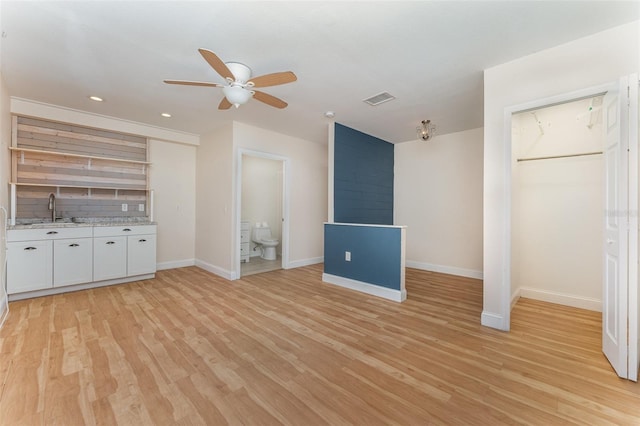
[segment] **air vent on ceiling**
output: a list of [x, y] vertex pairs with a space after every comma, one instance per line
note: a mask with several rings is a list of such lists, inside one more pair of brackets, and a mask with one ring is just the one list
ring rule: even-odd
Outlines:
[[387, 92], [383, 92], [363, 100], [363, 102], [364, 102], [372, 106], [376, 106], [388, 101], [395, 99], [395, 97]]

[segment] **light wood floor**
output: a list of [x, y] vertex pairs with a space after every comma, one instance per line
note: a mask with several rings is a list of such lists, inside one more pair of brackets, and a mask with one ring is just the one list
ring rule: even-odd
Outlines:
[[483, 293], [479, 281], [407, 269], [408, 301], [398, 304], [321, 283], [321, 264], [293, 270], [269, 272], [229, 282], [194, 267], [159, 272], [154, 280], [10, 303], [11, 313], [0, 335], [0, 425], [160, 424], [235, 425], [289, 424], [294, 425], [460, 424], [479, 425], [520, 424], [640, 424], [640, 385], [617, 378], [600, 351], [600, 319], [597, 313], [522, 299], [513, 310], [512, 333], [505, 333], [479, 326]]

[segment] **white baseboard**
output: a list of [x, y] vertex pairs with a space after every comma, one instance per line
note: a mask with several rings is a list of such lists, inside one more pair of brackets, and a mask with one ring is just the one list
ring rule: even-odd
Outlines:
[[9, 313], [8, 301], [8, 297], [4, 292], [4, 290], [0, 290], [2, 294], [0, 298], [0, 329], [1, 329]]
[[521, 290], [519, 287], [512, 296], [510, 306], [511, 311], [521, 296]]
[[157, 270], [162, 270], [193, 266], [195, 265], [195, 259], [184, 259], [182, 260], [171, 261], [165, 262], [157, 263]]
[[311, 258], [298, 260], [294, 261], [290, 261], [286, 267], [286, 269], [290, 269], [295, 268], [307, 266], [324, 262], [324, 257], [318, 257], [314, 258]]
[[20, 300], [37, 297], [46, 296], [75, 291], [103, 287], [112, 285], [144, 280], [155, 278], [155, 273], [154, 273], [140, 275], [113, 279], [79, 284], [61, 287], [57, 287], [31, 291], [22, 293], [16, 293], [9, 295], [9, 300], [12, 301]]
[[322, 278], [323, 282], [343, 287], [364, 293], [379, 297], [398, 302], [403, 302], [406, 298], [406, 290], [396, 290], [383, 287], [343, 277], [337, 276], [331, 274], [323, 273]]
[[564, 305], [598, 312], [602, 312], [602, 300], [556, 292], [525, 287], [521, 287], [518, 291], [520, 297], [528, 298], [542, 301]]
[[481, 325], [504, 331], [509, 331], [509, 324], [505, 324], [504, 316], [498, 314], [489, 312], [483, 311], [481, 315]]
[[483, 272], [478, 270], [474, 270], [462, 268], [433, 264], [408, 260], [406, 260], [406, 267], [424, 270], [428, 271], [448, 274], [470, 278], [478, 279], [483, 280]]
[[228, 280], [235, 280], [235, 274], [231, 271], [222, 268], [208, 263], [197, 259], [195, 261], [195, 266], [199, 267], [207, 271], [224, 278]]

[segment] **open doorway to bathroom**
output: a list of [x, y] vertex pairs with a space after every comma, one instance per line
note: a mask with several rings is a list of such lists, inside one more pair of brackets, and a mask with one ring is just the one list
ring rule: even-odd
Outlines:
[[239, 161], [240, 177], [239, 187], [240, 193], [238, 210], [240, 214], [239, 234], [240, 249], [239, 276], [244, 276], [271, 271], [284, 268], [283, 256], [287, 242], [285, 227], [285, 178], [286, 160], [266, 154], [251, 152], [241, 152]]

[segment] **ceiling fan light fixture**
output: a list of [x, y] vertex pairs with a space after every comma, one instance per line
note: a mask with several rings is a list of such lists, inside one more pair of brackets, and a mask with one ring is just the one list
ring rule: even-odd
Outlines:
[[242, 87], [238, 86], [226, 86], [222, 89], [225, 96], [229, 102], [237, 108], [241, 105], [247, 103], [252, 96], [253, 96], [254, 92], [247, 90]]

